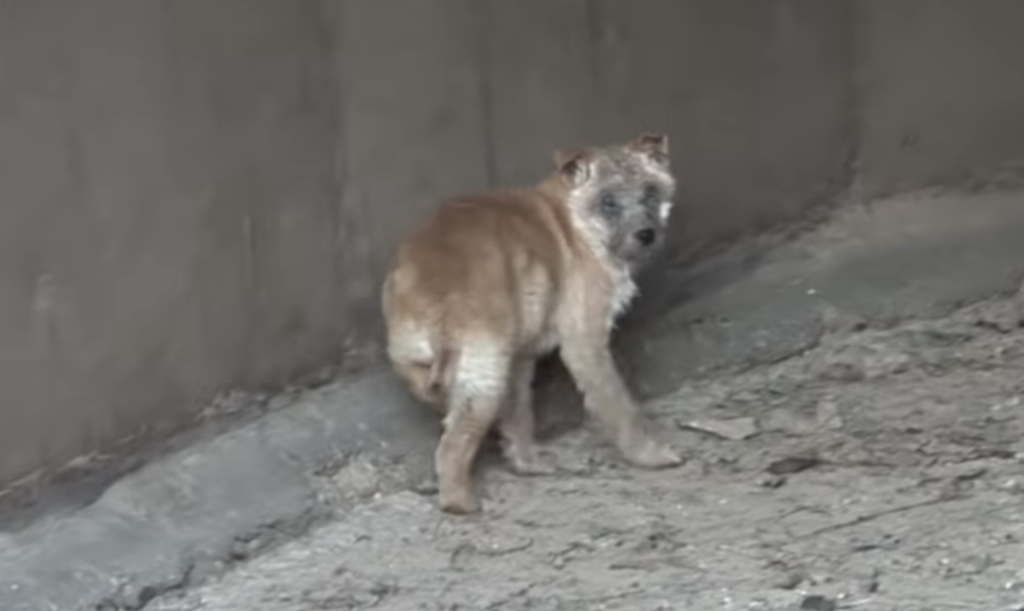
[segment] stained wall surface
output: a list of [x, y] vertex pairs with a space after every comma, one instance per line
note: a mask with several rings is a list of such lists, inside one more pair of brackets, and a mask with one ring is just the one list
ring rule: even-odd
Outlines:
[[[1021, 6], [1011, 0], [981, 3], [790, 0], [641, 1], [361, 0], [119, 0], [19, 2], [0, 3], [0, 446], [0, 485], [129, 437], [185, 426], [218, 391], [280, 383], [359, 346], [372, 346], [377, 333], [377, 282], [395, 241], [440, 195], [481, 186], [531, 181], [549, 169], [552, 148], [629, 137], [644, 129], [668, 132], [682, 189], [670, 255], [677, 260], [709, 244], [799, 216], [847, 185], [857, 151], [864, 180], [880, 190], [913, 186], [1012, 159], [1024, 146], [1020, 105], [1024, 44], [1009, 33]], [[944, 58], [946, 69], [928, 64], [929, 57]]]

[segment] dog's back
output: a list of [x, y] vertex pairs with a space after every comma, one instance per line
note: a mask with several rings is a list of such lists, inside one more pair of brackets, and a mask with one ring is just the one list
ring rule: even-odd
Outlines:
[[440, 408], [454, 368], [461, 357], [496, 351], [539, 354], [554, 347], [550, 324], [560, 288], [568, 221], [550, 199], [558, 195], [537, 188], [484, 192], [448, 201], [439, 206], [428, 220], [399, 247], [384, 285], [383, 304], [388, 336], [388, 353], [393, 365], [420, 399]]

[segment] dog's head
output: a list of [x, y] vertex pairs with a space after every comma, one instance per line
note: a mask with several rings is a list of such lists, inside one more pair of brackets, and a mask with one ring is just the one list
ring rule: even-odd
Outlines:
[[671, 172], [667, 136], [647, 133], [627, 143], [555, 153], [556, 170], [567, 189], [566, 203], [577, 230], [590, 247], [600, 254], [634, 269], [647, 262], [664, 242], [675, 193], [675, 180]]

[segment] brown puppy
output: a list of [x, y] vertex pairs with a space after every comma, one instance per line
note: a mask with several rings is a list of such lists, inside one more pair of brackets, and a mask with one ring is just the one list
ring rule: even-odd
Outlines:
[[584, 395], [587, 412], [596, 418], [627, 461], [640, 467], [661, 468], [681, 464], [680, 456], [645, 432], [639, 409], [621, 379], [608, 349], [615, 318], [625, 310], [635, 294], [633, 275], [663, 241], [675, 189], [665, 136], [646, 134], [628, 143], [555, 154], [556, 171], [536, 187], [482, 192], [443, 202], [430, 219], [399, 247], [383, 286], [382, 299], [390, 361], [418, 398], [436, 407], [443, 418], [444, 431], [435, 455], [441, 509], [453, 513], [471, 513], [480, 508], [472, 483], [472, 466], [482, 440], [496, 424], [507, 461], [521, 474], [548, 473], [535, 448], [531, 388], [536, 358], [556, 349]]

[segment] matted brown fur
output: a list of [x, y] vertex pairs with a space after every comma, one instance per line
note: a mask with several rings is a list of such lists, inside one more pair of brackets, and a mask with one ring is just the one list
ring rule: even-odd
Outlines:
[[667, 137], [647, 133], [628, 143], [555, 154], [555, 171], [535, 187], [488, 191], [460, 196], [441, 203], [425, 223], [399, 246], [383, 286], [382, 302], [387, 331], [387, 351], [394, 368], [418, 398], [438, 409], [445, 427], [435, 455], [441, 509], [457, 514], [478, 511], [479, 501], [472, 486], [472, 467], [482, 440], [495, 425], [502, 439], [505, 458], [521, 474], [549, 473], [551, 467], [540, 461], [534, 440], [531, 386], [536, 359], [556, 348], [584, 396], [586, 409], [600, 424], [627, 461], [640, 467], [661, 468], [681, 464], [680, 456], [644, 431], [640, 410], [626, 388], [609, 352], [610, 331], [635, 294], [633, 276], [663, 241], [676, 183], [669, 169]]

